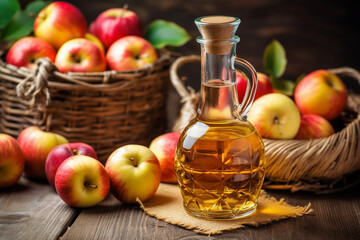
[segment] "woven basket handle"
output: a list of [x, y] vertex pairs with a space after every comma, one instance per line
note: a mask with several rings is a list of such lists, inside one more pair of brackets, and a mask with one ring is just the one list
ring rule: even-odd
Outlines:
[[200, 62], [201, 61], [200, 56], [196, 55], [191, 55], [187, 56], [180, 57], [176, 60], [174, 62], [170, 68], [170, 79], [174, 87], [183, 100], [192, 96], [194, 92], [194, 90], [190, 87], [185, 87], [184, 82], [178, 75], [178, 70], [184, 65], [188, 63], [196, 62]]

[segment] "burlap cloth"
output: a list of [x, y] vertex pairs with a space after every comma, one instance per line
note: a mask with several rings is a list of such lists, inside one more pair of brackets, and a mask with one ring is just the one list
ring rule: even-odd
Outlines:
[[230, 230], [234, 229], [243, 228], [247, 225], [256, 226], [274, 221], [291, 217], [295, 218], [314, 211], [310, 208], [311, 204], [309, 202], [306, 207], [292, 206], [284, 202], [284, 199], [277, 200], [273, 197], [269, 196], [265, 191], [262, 191], [259, 197], [257, 211], [250, 216], [234, 220], [218, 220], [214, 221], [210, 220], [206, 220], [191, 216], [185, 210], [182, 203], [182, 197], [178, 185], [174, 184], [167, 184], [161, 183], [155, 195], [149, 200], [143, 203], [138, 198], [137, 200], [142, 208], [147, 214], [156, 218], [172, 224], [181, 226], [199, 233], [206, 234], [219, 234], [226, 230]]

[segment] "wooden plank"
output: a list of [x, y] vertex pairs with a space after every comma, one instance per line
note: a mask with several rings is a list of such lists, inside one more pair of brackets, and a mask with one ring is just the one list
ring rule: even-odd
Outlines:
[[46, 183], [32, 182], [25, 178], [21, 178], [18, 184], [11, 188], [0, 191], [0, 239], [5, 240], [24, 239], [28, 240], [33, 239], [44, 239], [48, 240], [52, 239], [56, 239], [64, 232], [71, 221], [79, 214], [78, 211], [66, 205], [60, 198], [52, 187]]
[[65, 240], [88, 239], [86, 240], [97, 239], [265, 239], [325, 239], [329, 240], [334, 239], [359, 239], [360, 235], [360, 218], [359, 214], [360, 204], [360, 186], [356, 189], [352, 189], [346, 192], [320, 196], [309, 193], [299, 193], [293, 194], [286, 192], [272, 191], [271, 195], [277, 198], [285, 198], [286, 201], [294, 205], [305, 205], [310, 201], [315, 211], [313, 214], [291, 219], [287, 219], [257, 227], [248, 227], [244, 229], [229, 231], [219, 235], [205, 236], [148, 216], [136, 205], [128, 205], [122, 204], [110, 195], [104, 202], [95, 207], [83, 210], [72, 226], [68, 229], [61, 239]]

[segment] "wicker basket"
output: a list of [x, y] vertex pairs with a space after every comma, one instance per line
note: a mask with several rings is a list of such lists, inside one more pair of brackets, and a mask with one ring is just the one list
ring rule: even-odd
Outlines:
[[47, 59], [40, 59], [38, 68], [34, 71], [6, 64], [0, 59], [0, 120], [0, 131], [16, 137], [23, 128], [35, 124], [45, 130], [55, 132], [65, 136], [70, 142], [85, 142], [94, 147], [100, 160], [103, 161], [118, 147], [128, 143], [149, 144], [151, 140], [166, 128], [166, 97], [169, 79], [169, 67], [172, 61], [171, 55], [164, 53], [156, 63], [145, 68], [124, 72], [108, 71], [96, 73], [73, 73], [63, 74], [57, 71], [55, 66]]
[[[310, 140], [276, 140], [264, 139], [266, 159], [266, 180], [264, 187], [270, 189], [285, 189], [293, 191], [305, 190], [319, 193], [334, 192], [358, 183], [360, 179], [358, 172], [360, 168], [360, 95], [349, 94], [347, 106], [337, 123], [341, 127], [338, 131], [330, 137], [326, 138]], [[190, 62], [200, 62], [200, 57], [195, 55], [178, 58], [172, 65], [170, 69], [170, 77], [171, 81], [181, 98], [182, 104], [179, 116], [175, 122], [173, 127], [173, 131], [181, 131], [196, 114], [197, 107], [199, 99], [199, 94], [189, 87], [185, 87], [184, 82], [179, 78], [177, 73], [181, 66]], [[342, 68], [328, 70], [344, 78], [351, 78], [356, 80], [360, 85], [360, 73], [353, 69], [345, 67]]]

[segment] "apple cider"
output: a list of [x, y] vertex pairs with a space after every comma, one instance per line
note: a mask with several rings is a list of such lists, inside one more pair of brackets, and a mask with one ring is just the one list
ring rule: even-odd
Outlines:
[[[224, 16], [199, 17], [195, 22], [201, 34], [197, 39], [201, 47], [201, 82], [200, 101], [197, 115], [185, 128], [180, 136], [175, 155], [175, 171], [183, 199], [184, 208], [191, 215], [207, 219], [233, 219], [246, 216], [254, 212], [257, 206], [257, 201], [265, 175], [265, 164], [264, 145], [260, 136], [252, 124], [246, 120], [247, 114], [255, 96], [257, 84], [257, 75], [251, 64], [242, 59], [235, 57], [235, 48], [240, 39], [234, 34], [240, 22], [239, 18]], [[236, 71], [242, 72], [247, 81], [244, 98], [239, 104], [236, 86]]]
[[175, 158], [175, 170], [184, 200], [184, 206], [186, 210], [194, 215], [207, 218], [234, 218], [251, 214], [256, 208], [257, 200], [264, 178], [264, 147], [260, 137], [252, 125], [245, 121], [240, 121], [236, 119], [214, 120], [216, 116], [224, 117], [229, 113], [224, 104], [223, 96], [230, 100], [235, 88], [234, 84], [221, 86], [217, 81], [210, 81], [210, 83], [202, 86], [202, 90], [209, 101], [202, 110], [201, 118], [209, 119], [213, 121], [196, 118], [185, 128], [180, 138]]

